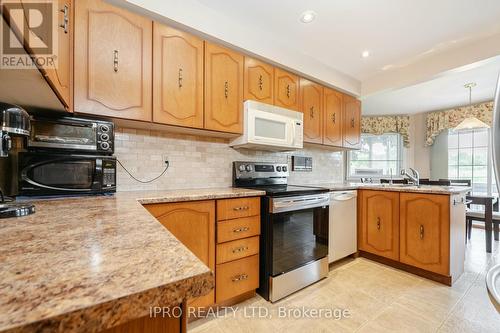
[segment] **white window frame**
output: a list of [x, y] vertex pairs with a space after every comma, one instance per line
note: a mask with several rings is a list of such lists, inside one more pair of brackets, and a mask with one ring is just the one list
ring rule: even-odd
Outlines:
[[[346, 162], [345, 173], [347, 181], [358, 181], [362, 178], [370, 178], [374, 180], [384, 179], [389, 178], [392, 176], [390, 174], [374, 175], [369, 174], [363, 175], [351, 175], [350, 169], [351, 161], [351, 151], [347, 151], [345, 158]], [[403, 159], [404, 154], [403, 147], [403, 140], [402, 136], [398, 133], [385, 133], [378, 136], [393, 135], [398, 136], [398, 141], [397, 158], [396, 162], [397, 162], [396, 170], [393, 170], [392, 178], [400, 178], [399, 174], [404, 164]], [[377, 136], [373, 134], [363, 133], [361, 135], [361, 140], [365, 136]]]

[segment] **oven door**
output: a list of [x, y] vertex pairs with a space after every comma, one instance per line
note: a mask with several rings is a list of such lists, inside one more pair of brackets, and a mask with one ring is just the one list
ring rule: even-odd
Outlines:
[[46, 119], [33, 119], [31, 123], [32, 128], [30, 137], [28, 141], [28, 147], [45, 148], [52, 148], [87, 151], [92, 152], [97, 151], [97, 123], [90, 121], [80, 121], [76, 119], [67, 120], [63, 119], [52, 120]]
[[19, 191], [21, 195], [45, 195], [56, 194], [99, 193], [102, 188], [102, 158], [94, 156], [78, 155], [64, 155], [48, 154], [24, 153], [20, 155]]
[[286, 273], [312, 262], [328, 256], [329, 197], [327, 193], [319, 195], [309, 195], [298, 197], [291, 197], [273, 198], [270, 205], [271, 213], [270, 215], [272, 240], [271, 253], [271, 267], [270, 272], [273, 277]]

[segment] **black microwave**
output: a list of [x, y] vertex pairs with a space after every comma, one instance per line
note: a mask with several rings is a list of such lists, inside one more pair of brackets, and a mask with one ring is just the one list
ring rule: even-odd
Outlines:
[[20, 152], [18, 163], [18, 194], [30, 196], [63, 195], [102, 194], [112, 193], [116, 192], [116, 157], [110, 156], [66, 154], [31, 152]]

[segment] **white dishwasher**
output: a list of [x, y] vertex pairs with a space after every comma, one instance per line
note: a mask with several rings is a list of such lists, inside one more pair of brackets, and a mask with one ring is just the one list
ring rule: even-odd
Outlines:
[[334, 191], [330, 193], [329, 222], [329, 263], [333, 262], [357, 252], [357, 190], [350, 190], [348, 191]]

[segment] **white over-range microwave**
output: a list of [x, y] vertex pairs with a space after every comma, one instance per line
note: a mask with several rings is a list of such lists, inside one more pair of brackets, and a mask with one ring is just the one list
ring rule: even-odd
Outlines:
[[290, 151], [303, 148], [303, 115], [302, 113], [271, 105], [254, 101], [248, 100], [244, 102], [244, 128], [243, 135], [230, 142], [230, 147], [241, 148], [249, 148], [278, 151]]

